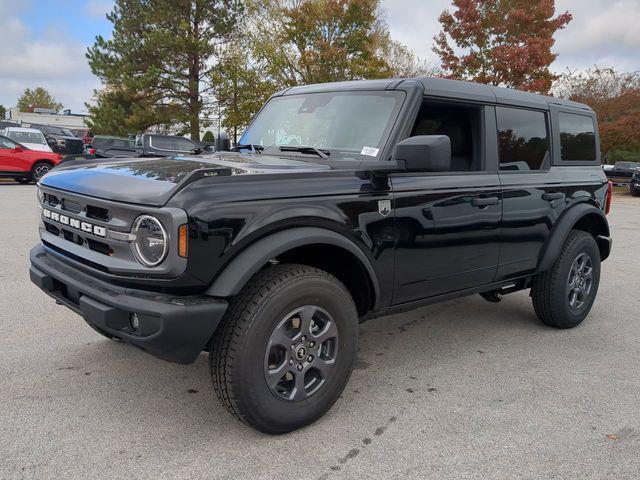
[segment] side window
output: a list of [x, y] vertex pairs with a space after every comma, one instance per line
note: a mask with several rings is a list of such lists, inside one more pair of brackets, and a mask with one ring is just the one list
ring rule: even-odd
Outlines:
[[451, 172], [460, 172], [481, 170], [483, 166], [480, 153], [480, 107], [424, 101], [422, 105], [410, 136], [433, 135], [443, 135], [448, 136], [451, 142]]
[[13, 149], [15, 148], [17, 144], [8, 138], [4, 137], [0, 137], [0, 148], [5, 149]]
[[549, 166], [550, 152], [550, 146], [547, 114], [544, 112], [506, 107], [496, 107], [497, 116], [500, 170], [513, 171], [521, 171], [540, 170]]
[[156, 136], [150, 136], [150, 143], [153, 148], [164, 150], [174, 150], [174, 143], [170, 137]]
[[194, 144], [189, 140], [185, 138], [176, 138], [175, 141], [175, 149], [180, 151], [189, 152], [193, 150], [197, 146]]
[[564, 161], [592, 161], [596, 160], [595, 124], [592, 118], [588, 116], [560, 112], [558, 116], [559, 123], [561, 150], [561, 159]]

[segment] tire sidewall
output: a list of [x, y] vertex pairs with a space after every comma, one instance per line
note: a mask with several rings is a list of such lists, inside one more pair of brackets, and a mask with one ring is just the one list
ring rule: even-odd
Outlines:
[[[358, 318], [352, 299], [339, 283], [320, 276], [313, 276], [289, 282], [266, 299], [251, 318], [251, 324], [243, 344], [238, 364], [239, 372], [237, 378], [241, 379], [237, 386], [236, 394], [241, 396], [251, 415], [258, 424], [270, 431], [289, 431], [312, 422], [326, 413], [336, 401], [347, 383], [356, 358], [358, 334]], [[282, 319], [293, 310], [304, 305], [317, 305], [326, 310], [335, 320], [339, 336], [338, 353], [334, 370], [321, 389], [308, 398], [299, 402], [290, 402], [279, 398], [268, 388], [264, 375], [264, 359], [269, 339], [273, 331]]]
[[[579, 237], [565, 252], [559, 263], [555, 274], [558, 275], [558, 281], [553, 283], [558, 286], [552, 293], [552, 302], [556, 311], [562, 312], [564, 318], [568, 326], [575, 326], [581, 323], [589, 313], [597, 296], [601, 271], [601, 262], [600, 253], [596, 243], [592, 236], [588, 234], [584, 234]], [[593, 268], [593, 272], [591, 292], [588, 301], [579, 311], [575, 311], [570, 308], [566, 290], [568, 278], [574, 261], [581, 253], [587, 253], [591, 258]]]

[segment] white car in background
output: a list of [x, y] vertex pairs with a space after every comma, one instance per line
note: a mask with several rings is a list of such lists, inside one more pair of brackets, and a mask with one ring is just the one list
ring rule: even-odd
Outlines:
[[49, 146], [43, 133], [39, 130], [31, 128], [15, 127], [8, 127], [0, 132], [0, 134], [32, 150], [48, 152], [53, 152]]

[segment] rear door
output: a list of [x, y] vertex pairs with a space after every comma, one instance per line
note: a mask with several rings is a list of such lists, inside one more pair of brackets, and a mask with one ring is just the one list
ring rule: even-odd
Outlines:
[[503, 191], [503, 216], [501, 232], [500, 260], [496, 280], [503, 280], [531, 273], [536, 269], [541, 252], [557, 219], [565, 208], [566, 200], [566, 176], [561, 167], [552, 167], [553, 138], [549, 110], [504, 106], [499, 106], [495, 108], [498, 133], [499, 170]]
[[496, 275], [499, 252], [499, 229], [502, 212], [502, 195], [495, 157], [495, 136], [485, 136], [486, 131], [495, 132], [495, 118], [492, 107], [461, 103], [425, 100], [411, 135], [448, 135], [452, 145], [452, 167], [450, 172], [409, 172], [392, 175], [391, 180], [394, 196], [396, 239], [394, 305], [490, 283]]

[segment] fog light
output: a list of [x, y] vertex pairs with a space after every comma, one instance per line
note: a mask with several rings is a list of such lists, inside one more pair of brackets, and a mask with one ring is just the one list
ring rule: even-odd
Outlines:
[[130, 324], [131, 328], [133, 331], [137, 331], [140, 325], [139, 318], [137, 314], [136, 313], [132, 313], [130, 317]]

